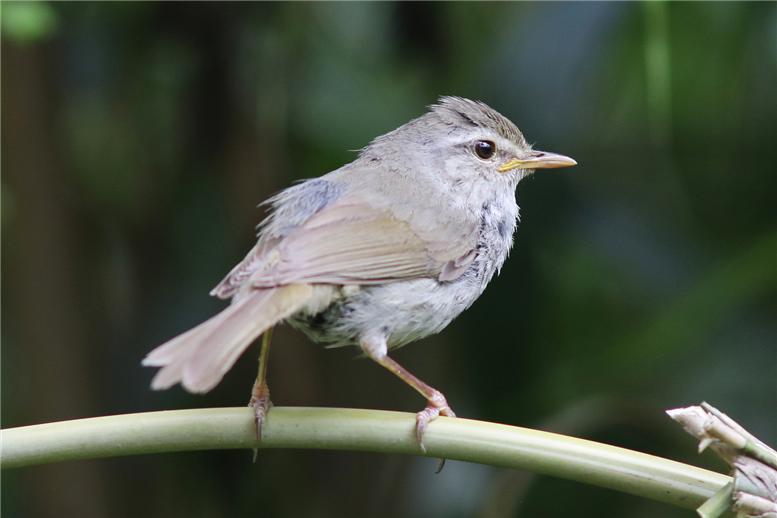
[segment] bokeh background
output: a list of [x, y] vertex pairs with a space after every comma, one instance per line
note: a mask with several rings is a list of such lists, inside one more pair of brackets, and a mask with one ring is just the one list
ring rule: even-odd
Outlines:
[[[350, 160], [370, 139], [420, 114], [443, 93], [482, 99], [512, 119], [539, 148], [574, 156], [579, 167], [532, 177], [517, 188], [522, 217], [512, 257], [481, 299], [443, 333], [398, 351], [394, 357], [444, 393], [461, 416], [561, 431], [724, 471], [710, 455], [696, 456], [696, 444], [662, 413], [668, 408], [709, 400], [768, 442], [777, 443], [777, 3], [350, 3], [344, 4], [2, 3], [2, 427], [90, 416], [178, 408], [243, 405], [254, 377], [256, 348], [244, 356], [213, 393], [196, 397], [177, 388], [157, 394], [147, 388], [154, 371], [139, 366], [146, 351], [224, 307], [206, 293], [249, 249], [262, 212], [255, 205], [296, 179], [319, 176]], [[9, 517], [86, 516], [431, 516], [435, 517], [690, 516], [688, 512], [615, 492], [546, 477], [451, 461], [438, 476], [432, 459], [343, 452], [265, 451], [253, 465], [249, 451], [219, 451], [146, 456], [44, 466], [2, 473], [2, 514]], [[417, 411], [424, 402], [397, 380], [350, 349], [324, 350], [287, 328], [276, 333], [269, 377], [276, 405], [343, 406]]]

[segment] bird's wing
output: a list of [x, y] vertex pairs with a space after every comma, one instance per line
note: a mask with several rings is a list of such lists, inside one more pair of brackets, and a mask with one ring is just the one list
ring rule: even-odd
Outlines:
[[264, 268], [257, 269], [249, 279], [254, 287], [269, 287], [295, 283], [376, 284], [404, 279], [428, 277], [446, 281], [453, 280], [462, 274], [475, 257], [476, 229], [474, 224], [464, 240], [450, 236], [437, 236], [431, 240], [420, 237], [410, 224], [397, 218], [389, 211], [355, 199], [343, 199], [321, 210], [301, 225], [291, 231], [275, 246], [265, 253]]
[[223, 299], [227, 299], [235, 295], [243, 284], [256, 272], [271, 267], [267, 263], [272, 257], [271, 250], [277, 245], [280, 240], [276, 238], [270, 238], [266, 239], [261, 239], [251, 250], [240, 263], [239, 263], [224, 277], [220, 283], [211, 290], [210, 295], [218, 297]]
[[211, 292], [211, 295], [226, 299], [234, 296], [254, 273], [270, 268], [275, 257], [273, 251], [288, 233], [303, 224], [320, 211], [338, 201], [346, 189], [324, 177], [304, 181], [281, 191], [261, 205], [271, 205], [272, 210], [269, 216], [259, 225], [260, 237], [257, 243], [241, 262], [237, 264]]

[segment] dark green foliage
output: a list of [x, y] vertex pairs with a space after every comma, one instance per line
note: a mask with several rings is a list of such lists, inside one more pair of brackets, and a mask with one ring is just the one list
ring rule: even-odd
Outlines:
[[[767, 442], [777, 443], [776, 369], [777, 196], [775, 3], [530, 3], [342, 4], [26, 3], [2, 2], [2, 318], [2, 423], [4, 427], [85, 416], [170, 408], [245, 404], [255, 370], [254, 350], [206, 397], [147, 389], [153, 371], [139, 367], [144, 352], [221, 308], [206, 293], [252, 244], [258, 203], [296, 179], [320, 175], [350, 160], [371, 138], [419, 114], [442, 93], [482, 99], [512, 119], [539, 148], [573, 156], [579, 167], [537, 175], [517, 190], [522, 213], [515, 248], [502, 273], [475, 306], [440, 335], [397, 352], [397, 359], [444, 392], [460, 416], [552, 429], [720, 469], [708, 456], [696, 457], [694, 444], [661, 411], [707, 399]], [[490, 506], [520, 516], [688, 516], [665, 506], [581, 485], [538, 477], [533, 483], [502, 470], [452, 462], [436, 477], [432, 460], [331, 452], [267, 451], [252, 465], [250, 452], [191, 453], [41, 467], [3, 474], [3, 516], [477, 516]], [[347, 350], [323, 351], [286, 328], [277, 333], [269, 372], [274, 402], [283, 405], [359, 406], [416, 411], [422, 401], [398, 381]]]

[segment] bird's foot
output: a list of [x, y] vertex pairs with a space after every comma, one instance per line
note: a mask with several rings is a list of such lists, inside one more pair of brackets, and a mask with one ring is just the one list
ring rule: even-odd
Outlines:
[[421, 449], [425, 454], [426, 450], [423, 440], [424, 434], [429, 423], [441, 415], [449, 417], [455, 417], [455, 414], [448, 404], [446, 399], [441, 392], [434, 390], [425, 409], [417, 413], [416, 418], [416, 438]]
[[[266, 416], [272, 406], [269, 388], [266, 382], [258, 383], [258, 379], [253, 387], [248, 406], [253, 408], [254, 412], [255, 431], [257, 442], [261, 441], [262, 431]], [[258, 448], [253, 448], [253, 462], [256, 462], [258, 455]]]
[[255, 383], [253, 388], [248, 406], [254, 409], [255, 432], [257, 441], [261, 440], [263, 425], [267, 414], [272, 406], [269, 388], [266, 382], [261, 383]]

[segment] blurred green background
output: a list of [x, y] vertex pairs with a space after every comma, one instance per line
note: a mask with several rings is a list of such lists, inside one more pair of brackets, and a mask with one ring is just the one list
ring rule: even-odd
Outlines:
[[[696, 444], [663, 414], [664, 409], [708, 400], [774, 446], [777, 436], [777, 3], [401, 3], [340, 4], [2, 3], [2, 427], [98, 415], [163, 409], [246, 404], [254, 374], [256, 349], [245, 355], [215, 391], [204, 396], [148, 390], [153, 370], [139, 366], [145, 352], [224, 307], [206, 293], [251, 247], [260, 202], [297, 179], [321, 175], [350, 160], [370, 139], [420, 114], [443, 93], [481, 99], [512, 119], [539, 148], [573, 156], [577, 168], [537, 175], [518, 186], [522, 217], [513, 251], [502, 273], [477, 303], [442, 333], [396, 352], [395, 358], [445, 394], [460, 416], [560, 431], [725, 471], [710, 455], [696, 456]], [[691, 516], [688, 512], [615, 492], [530, 474], [451, 461], [438, 476], [432, 459], [343, 452], [265, 451], [253, 465], [249, 451], [222, 451], [148, 456], [44, 466], [2, 473], [2, 514], [9, 517], [86, 516], [440, 516]], [[269, 376], [275, 404], [419, 410], [424, 403], [411, 390], [351, 349], [326, 351], [285, 327], [276, 334]]]

